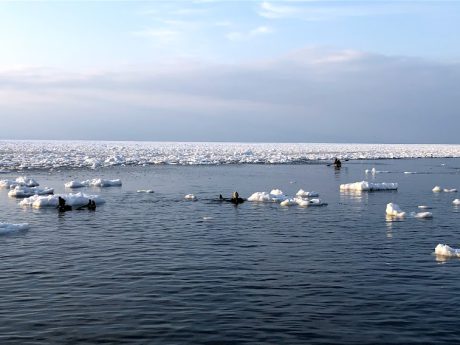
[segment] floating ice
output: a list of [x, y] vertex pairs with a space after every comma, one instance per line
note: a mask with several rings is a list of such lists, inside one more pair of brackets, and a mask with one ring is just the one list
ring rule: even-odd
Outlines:
[[21, 176], [13, 180], [0, 180], [0, 188], [14, 188], [17, 186], [34, 187], [39, 186], [39, 183], [35, 180], [31, 178], [29, 178], [25, 176]]
[[453, 188], [452, 189], [446, 188], [442, 188], [439, 186], [435, 186], [432, 190], [433, 192], [438, 193], [443, 192], [448, 193], [457, 192], [457, 189]]
[[71, 181], [66, 183], [65, 184], [65, 188], [81, 188], [86, 186], [81, 183], [82, 182], [75, 181]]
[[327, 203], [323, 203], [320, 199], [306, 199], [296, 198], [296, 201], [299, 206], [307, 207], [310, 206], [323, 206], [327, 205]]
[[65, 187], [67, 188], [71, 188], [92, 187], [104, 187], [119, 186], [123, 185], [120, 179], [109, 180], [105, 179], [98, 178], [96, 179], [86, 180], [81, 182], [75, 181], [71, 181], [67, 183], [65, 183]]
[[83, 206], [88, 204], [89, 199], [93, 200], [97, 206], [106, 202], [98, 195], [87, 195], [82, 193], [78, 193], [74, 194], [70, 193], [68, 194], [61, 194], [57, 195], [41, 196], [35, 195], [28, 198], [22, 200], [18, 205], [24, 206], [28, 206], [36, 208], [53, 207], [57, 207], [59, 203], [58, 197], [65, 199], [67, 205], [72, 206]]
[[295, 198], [289, 198], [285, 200], [280, 203], [281, 206], [290, 206], [297, 205], [297, 202]]
[[460, 257], [460, 249], [453, 248], [445, 244], [438, 244], [435, 249], [435, 254], [437, 255], [449, 257]]
[[447, 193], [457, 192], [457, 189], [453, 188], [454, 189], [448, 189], [446, 188], [442, 190]]
[[389, 173], [389, 171], [379, 171], [374, 168], [370, 169], [366, 169], [365, 172], [367, 174], [372, 173], [370, 174], [376, 175], [374, 174], [385, 173]]
[[137, 190], [137, 193], [154, 193], [154, 191], [152, 190]]
[[430, 212], [422, 212], [416, 213], [414, 212], [410, 214], [413, 216], [413, 217], [422, 219], [425, 218], [433, 218], [433, 214]]
[[404, 174], [417, 174], [417, 172], [405, 171]]
[[398, 205], [394, 203], [388, 203], [386, 209], [386, 213], [388, 216], [399, 217], [404, 217], [406, 213], [402, 211]]
[[452, 203], [455, 205], [460, 205], [460, 199], [454, 199]]
[[197, 197], [193, 194], [188, 194], [184, 196], [184, 199], [192, 201], [196, 201], [197, 199]]
[[5, 234], [17, 231], [28, 230], [29, 228], [29, 224], [25, 223], [14, 224], [10, 223], [4, 223], [0, 222], [0, 234]]
[[263, 202], [281, 202], [287, 199], [287, 198], [281, 190], [277, 189], [273, 189], [270, 193], [264, 192], [256, 192], [251, 195], [248, 199], [248, 201]]
[[420, 209], [431, 209], [431, 207], [426, 205], [421, 205], [417, 207]]
[[366, 181], [360, 181], [362, 182], [358, 182], [347, 184], [341, 184], [340, 186], [340, 190], [343, 191], [372, 191], [393, 190], [397, 190], [398, 188], [398, 183], [388, 183], [384, 182], [380, 183], [373, 183]]
[[442, 188], [440, 186], [436, 186], [431, 190], [436, 193], [442, 192]]
[[302, 189], [300, 189], [296, 194], [296, 196], [303, 197], [318, 197], [319, 195], [318, 193], [313, 191], [311, 192], [307, 192]]
[[298, 144], [288, 143], [283, 144], [275, 143], [177, 143], [155, 142], [83, 142], [61, 141], [16, 141], [1, 141], [2, 151], [0, 158], [0, 169], [10, 171], [28, 167], [36, 169], [83, 168], [95, 168], [116, 165], [142, 165], [165, 164], [191, 165], [214, 164], [281, 164], [304, 163], [310, 161], [329, 161], [335, 157], [341, 157], [345, 159], [384, 159], [407, 158], [440, 157], [460, 157], [460, 145], [413, 145], [391, 144], [332, 144], [302, 143]]
[[53, 188], [44, 187], [46, 188], [33, 187], [17, 186], [15, 188], [10, 190], [7, 196], [20, 198], [29, 197], [33, 195], [46, 195], [55, 193]]

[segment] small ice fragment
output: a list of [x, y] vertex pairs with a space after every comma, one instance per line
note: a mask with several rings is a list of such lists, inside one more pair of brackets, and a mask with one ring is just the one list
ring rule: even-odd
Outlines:
[[398, 205], [394, 203], [388, 203], [386, 209], [386, 214], [390, 216], [399, 217], [404, 217], [406, 213], [402, 211]]
[[404, 174], [417, 174], [417, 172], [405, 171]]
[[66, 183], [65, 184], [65, 188], [81, 188], [85, 186], [85, 184], [84, 186], [81, 182], [75, 181], [71, 181]]
[[270, 193], [264, 192], [256, 192], [251, 195], [248, 199], [248, 201], [263, 202], [281, 202], [287, 199], [287, 198], [280, 189], [273, 189]]
[[460, 249], [453, 248], [445, 244], [438, 244], [435, 249], [435, 254], [437, 255], [449, 257], [460, 257]]
[[17, 231], [28, 230], [29, 228], [29, 224], [27, 223], [21, 223], [17, 224], [7, 223], [0, 222], [0, 235], [2, 234], [6, 234]]
[[431, 207], [426, 205], [421, 205], [417, 207], [420, 209], [431, 209]]
[[137, 190], [137, 193], [154, 193], [154, 191], [152, 190]]
[[460, 199], [454, 199], [452, 203], [455, 205], [460, 205]]
[[398, 188], [398, 183], [388, 183], [384, 182], [380, 183], [373, 183], [366, 181], [360, 181], [362, 182], [358, 182], [346, 184], [341, 184], [340, 186], [340, 190], [345, 191], [355, 190], [360, 191], [372, 191], [393, 190], [397, 190]]
[[318, 197], [319, 195], [318, 193], [313, 191], [311, 192], [307, 192], [302, 189], [300, 189], [296, 194], [296, 196], [301, 197]]
[[457, 192], [457, 189], [453, 188], [454, 189], [448, 189], [446, 188], [442, 190], [447, 193]]
[[435, 186], [432, 190], [433, 192], [438, 193], [442, 191], [441, 187], [439, 186]]
[[281, 206], [289, 206], [296, 205], [297, 203], [295, 199], [290, 198], [285, 200], [280, 203]]
[[433, 218], [433, 214], [430, 212], [420, 212], [418, 213], [414, 213], [414, 215], [412, 215], [416, 218], [421, 218], [419, 219], [428, 218]]
[[206, 220], [211, 220], [214, 218], [209, 216], [205, 216], [201, 219]]
[[20, 186], [16, 186], [15, 188], [10, 190], [7, 196], [19, 198], [29, 197], [33, 195], [46, 195], [55, 193], [53, 188], [44, 187], [46, 188]]
[[197, 199], [195, 195], [192, 194], [188, 194], [184, 196], [184, 199], [191, 201], [196, 201]]

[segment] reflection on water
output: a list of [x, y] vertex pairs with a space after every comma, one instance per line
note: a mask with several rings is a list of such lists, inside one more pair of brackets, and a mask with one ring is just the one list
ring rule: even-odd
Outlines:
[[[339, 191], [339, 184], [362, 180], [364, 163], [354, 163], [339, 171], [317, 165], [185, 167], [181, 166], [117, 167], [95, 171], [79, 170], [56, 173], [29, 173], [43, 184], [56, 188], [56, 193], [64, 192], [64, 181], [95, 178], [122, 179], [123, 187], [98, 191], [107, 202], [94, 212], [73, 211], [60, 214], [54, 209], [39, 210], [19, 207], [0, 189], [1, 221], [30, 223], [30, 231], [0, 238], [0, 278], [2, 282], [0, 344], [37, 344], [44, 343], [81, 344], [121, 343], [138, 344], [158, 343], [167, 344], [300, 344], [321, 343], [325, 344], [388, 343], [456, 343], [458, 339], [458, 304], [460, 300], [459, 259], [431, 256], [436, 243], [457, 244], [460, 240], [457, 214], [452, 211], [451, 198], [432, 195], [431, 188], [441, 178], [437, 175], [415, 175], [391, 174], [392, 182], [401, 183], [399, 192], [369, 192]], [[295, 195], [299, 188], [317, 191], [327, 207], [281, 207], [276, 203], [244, 203], [238, 206], [217, 202], [218, 194], [229, 195], [235, 190], [245, 196], [279, 187], [287, 195]], [[392, 201], [408, 211], [425, 202], [433, 207], [434, 219], [429, 222], [385, 217], [385, 206]], [[379, 161], [385, 171], [422, 171], [424, 167], [438, 164], [436, 160]], [[458, 176], [443, 175], [443, 184], [457, 186]], [[189, 193], [196, 194], [198, 201], [191, 203], [182, 198]], [[154, 189], [153, 194], [135, 193], [140, 189]], [[450, 302], [439, 304], [439, 296]]]

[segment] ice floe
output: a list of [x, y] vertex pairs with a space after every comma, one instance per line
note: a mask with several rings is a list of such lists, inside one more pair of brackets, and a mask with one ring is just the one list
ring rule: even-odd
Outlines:
[[452, 203], [455, 205], [460, 205], [460, 199], [454, 199]]
[[33, 195], [47, 195], [55, 193], [53, 188], [44, 187], [46, 188], [34, 187], [17, 186], [13, 189], [12, 189], [8, 192], [8, 196], [13, 197], [20, 198], [29, 197]]
[[404, 174], [417, 174], [417, 172], [407, 171], [405, 171]]
[[29, 178], [25, 176], [21, 176], [13, 180], [7, 180], [9, 179], [0, 180], [0, 188], [5, 188], [9, 189], [10, 188], [14, 188], [18, 186], [31, 187], [35, 187], [39, 186], [39, 183], [35, 180], [31, 178]]
[[440, 256], [453, 257], [460, 257], [460, 249], [454, 248], [451, 247], [446, 244], [438, 244], [435, 249], [435, 254]]
[[248, 201], [259, 202], [281, 202], [289, 198], [280, 190], [278, 189], [273, 189], [270, 193], [264, 192], [256, 192], [251, 195], [248, 199]]
[[340, 190], [343, 191], [376, 191], [393, 190], [397, 190], [398, 188], [398, 183], [388, 183], [384, 182], [380, 183], [373, 183], [366, 181], [360, 181], [362, 182], [358, 182], [346, 184], [341, 184], [340, 186]]
[[104, 187], [121, 186], [122, 184], [121, 180], [119, 179], [115, 179], [113, 180], [97, 178], [95, 179], [86, 180], [81, 182], [76, 181], [72, 181], [65, 183], [65, 187], [68, 188], [73, 188], [92, 187]]
[[381, 171], [377, 170], [374, 168], [370, 169], [366, 169], [365, 171], [365, 174], [374, 174], [372, 175], [383, 173], [391, 173], [388, 171]]
[[72, 168], [93, 168], [128, 165], [176, 164], [181, 165], [238, 164], [283, 164], [302, 163], [310, 161], [329, 161], [337, 156], [343, 159], [383, 159], [437, 157], [460, 157], [460, 145], [414, 145], [392, 144], [331, 144], [309, 143], [202, 143], [132, 142], [91, 142], [69, 141], [23, 141], [3, 140], [2, 145], [2, 154], [0, 158], [0, 170], [5, 171], [19, 170], [24, 168], [45, 169]]
[[137, 190], [137, 193], [154, 193], [154, 191], [152, 190]]
[[453, 188], [452, 189], [446, 188], [442, 188], [439, 186], [435, 186], [432, 190], [432, 192], [437, 193], [443, 192], [448, 193], [458, 192], [457, 191], [457, 189]]
[[21, 223], [17, 224], [7, 223], [0, 222], [0, 234], [7, 234], [13, 232], [27, 230], [29, 229], [29, 224], [27, 223]]
[[429, 218], [433, 218], [433, 214], [430, 212], [423, 212], [415, 213], [417, 212], [412, 212], [411, 215], [412, 216], [416, 218], [423, 219]]
[[421, 209], [431, 209], [431, 207], [426, 205], [419, 205], [418, 208]]
[[187, 200], [192, 201], [196, 201], [197, 199], [197, 197], [193, 194], [188, 194], [184, 196], [184, 199]]
[[388, 203], [386, 207], [386, 213], [388, 216], [397, 217], [403, 217], [407, 214], [406, 213], [402, 211], [398, 205], [394, 203]]
[[313, 191], [311, 192], [303, 191], [305, 190], [301, 189], [296, 193], [296, 196], [301, 197], [318, 197], [319, 195], [318, 193]]
[[63, 194], [44, 196], [35, 195], [24, 199], [18, 204], [22, 206], [27, 206], [35, 208], [57, 207], [59, 203], [58, 201], [58, 197], [62, 197], [66, 202], [67, 205], [72, 206], [83, 206], [88, 204], [89, 199], [93, 200], [98, 206], [106, 202], [98, 195], [88, 195], [81, 193], [71, 193], [67, 194]]

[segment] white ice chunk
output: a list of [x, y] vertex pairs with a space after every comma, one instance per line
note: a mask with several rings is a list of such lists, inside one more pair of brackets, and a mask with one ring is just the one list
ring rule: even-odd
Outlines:
[[68, 194], [61, 194], [57, 195], [41, 196], [35, 195], [28, 198], [22, 200], [18, 205], [24, 206], [28, 206], [36, 208], [53, 207], [57, 207], [59, 203], [58, 197], [62, 197], [66, 202], [67, 205], [72, 206], [83, 206], [88, 204], [89, 199], [93, 200], [97, 206], [106, 202], [98, 195], [87, 195], [82, 193], [78, 193], [74, 194], [70, 193]]
[[440, 186], [436, 186], [431, 190], [436, 193], [442, 192], [442, 188]]
[[123, 184], [122, 183], [120, 179], [116, 179], [112, 180], [97, 178], [98, 179], [94, 179], [83, 181], [80, 183], [85, 186], [98, 187], [103, 187], [120, 186]]
[[188, 194], [184, 196], [184, 199], [192, 201], [196, 201], [197, 199], [197, 197], [193, 194]]
[[29, 224], [25, 223], [14, 224], [10, 223], [6, 223], [0, 222], [0, 234], [5, 234], [17, 231], [28, 230], [29, 228]]
[[307, 192], [302, 189], [300, 189], [296, 194], [296, 196], [301, 197], [318, 197], [319, 195], [318, 193], [313, 191], [311, 192]]
[[457, 189], [453, 188], [453, 189], [444, 188], [443, 191], [447, 193], [457, 192]]
[[10, 190], [7, 196], [20, 198], [29, 197], [33, 195], [46, 195], [55, 193], [53, 188], [44, 187], [46, 188], [20, 186], [16, 186], [15, 188]]
[[316, 206], [323, 206], [328, 204], [322, 202], [321, 200], [317, 198], [313, 199], [308, 199], [296, 198], [296, 201], [298, 205], [303, 207]]
[[394, 203], [388, 203], [386, 209], [386, 214], [390, 216], [397, 217], [404, 217], [406, 213], [402, 211], [398, 205]]
[[417, 172], [405, 171], [404, 174], [417, 174]]
[[21, 186], [34, 187], [39, 186], [39, 183], [35, 180], [31, 178], [29, 178], [25, 176], [21, 176], [17, 178], [16, 177], [16, 182]]
[[421, 218], [419, 219], [428, 218], [433, 218], [433, 214], [430, 212], [423, 212], [415, 213], [415, 211], [412, 215], [416, 218]]
[[21, 176], [13, 180], [4, 179], [6, 180], [0, 180], [0, 188], [5, 188], [9, 189], [14, 188], [17, 186], [34, 187], [39, 186], [39, 183], [35, 180], [31, 178], [29, 178], [25, 176]]
[[281, 202], [287, 199], [287, 198], [280, 189], [273, 189], [270, 193], [264, 192], [257, 192], [252, 194], [248, 199], [248, 201], [263, 202]]
[[376, 174], [385, 173], [389, 173], [389, 171], [379, 171], [375, 169], [375, 167], [371, 169], [367, 169], [366, 168], [365, 173], [368, 174], [370, 173], [374, 175]]
[[394, 190], [398, 189], [398, 183], [388, 183], [384, 182], [380, 183], [373, 183], [366, 181], [360, 181], [362, 182], [358, 182], [347, 184], [341, 184], [340, 186], [340, 190], [345, 191], [373, 191], [390, 190]]
[[429, 209], [432, 207], [425, 205], [421, 205], [417, 207], [420, 209]]
[[154, 193], [154, 191], [152, 190], [137, 190], [137, 193]]
[[438, 244], [435, 249], [435, 254], [437, 255], [449, 257], [460, 257], [460, 249], [453, 248], [445, 244]]
[[452, 203], [455, 205], [460, 205], [460, 199], [454, 199]]
[[285, 200], [280, 203], [281, 206], [288, 206], [297, 205], [297, 203], [296, 199], [290, 198], [289, 198]]
[[81, 188], [85, 186], [85, 185], [80, 182], [76, 181], [72, 181], [65, 183], [65, 188]]

